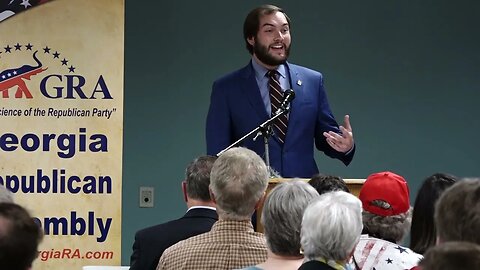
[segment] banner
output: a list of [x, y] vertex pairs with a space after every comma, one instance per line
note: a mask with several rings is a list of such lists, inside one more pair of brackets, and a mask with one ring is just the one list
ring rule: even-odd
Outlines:
[[[28, 209], [45, 232], [45, 237], [39, 248], [40, 252], [32, 269], [80, 269], [84, 265], [121, 265], [121, 214], [123, 114], [124, 32], [124, 0], [56, 0], [52, 1], [12, 0], [0, 12], [4, 20], [0, 22], [0, 182], [14, 193], [15, 201]], [[21, 13], [14, 5], [23, 5], [26, 10]], [[30, 8], [33, 2], [40, 5]]]
[[14, 15], [38, 5], [42, 4], [50, 0], [0, 0], [0, 22]]

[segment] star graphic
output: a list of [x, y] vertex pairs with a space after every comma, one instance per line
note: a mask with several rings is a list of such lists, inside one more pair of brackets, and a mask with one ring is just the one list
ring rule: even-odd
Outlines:
[[55, 53], [53, 53], [54, 58], [59, 58], [60, 52], [59, 54], [56, 50]]
[[20, 5], [23, 5], [26, 10], [28, 6], [32, 6], [31, 5], [29, 2], [29, 0], [22, 0], [22, 4], [21, 2]]
[[29, 42], [27, 45], [25, 45], [27, 49], [28, 50], [32, 50], [33, 44], [32, 46]]
[[21, 46], [18, 42], [15, 46], [14, 44], [15, 50], [21, 50], [22, 44]]
[[50, 53], [50, 49], [51, 50], [47, 45], [43, 50], [44, 50], [44, 53]]
[[69, 69], [69, 72], [73, 73], [75, 70], [75, 66], [74, 68], [72, 64], [68, 69]]
[[393, 262], [393, 260], [392, 260], [389, 258], [386, 260], [387, 264], [392, 264]]
[[61, 62], [62, 62], [62, 65], [67, 65], [68, 62], [69, 61], [64, 58]]
[[8, 44], [7, 47], [4, 47], [5, 51], [6, 52], [11, 53], [12, 46], [11, 48]]
[[407, 249], [400, 246], [396, 246], [398, 247], [395, 247], [395, 249], [398, 249], [400, 253], [403, 253], [404, 252], [408, 254], [408, 251], [406, 250]]

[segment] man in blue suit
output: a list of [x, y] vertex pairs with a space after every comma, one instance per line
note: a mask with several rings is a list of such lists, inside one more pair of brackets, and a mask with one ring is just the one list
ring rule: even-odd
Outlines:
[[[215, 155], [264, 122], [272, 116], [268, 72], [274, 70], [279, 74], [278, 83], [282, 89], [293, 89], [295, 97], [291, 104], [284, 141], [279, 136], [281, 131], [273, 126], [274, 135], [269, 138], [270, 166], [283, 177], [299, 177], [308, 178], [319, 172], [314, 159], [314, 142], [317, 149], [329, 156], [340, 160], [346, 165], [350, 164], [355, 151], [352, 129], [347, 114], [344, 119], [345, 125], [339, 127], [330, 109], [324, 88], [322, 74], [316, 71], [287, 62], [291, 43], [290, 28], [290, 20], [281, 8], [270, 5], [263, 5], [251, 11], [247, 16], [244, 23], [244, 39], [252, 58], [248, 65], [215, 81], [212, 88], [211, 101], [206, 126], [207, 154]], [[261, 156], [265, 157], [265, 148], [263, 139], [254, 140], [252, 136], [243, 141], [240, 145], [251, 149]]]

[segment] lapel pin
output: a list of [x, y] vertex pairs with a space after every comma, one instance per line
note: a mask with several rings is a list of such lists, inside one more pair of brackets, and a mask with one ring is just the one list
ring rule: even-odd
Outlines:
[[302, 85], [302, 81], [301, 80], [297, 80], [297, 85], [301, 86]]

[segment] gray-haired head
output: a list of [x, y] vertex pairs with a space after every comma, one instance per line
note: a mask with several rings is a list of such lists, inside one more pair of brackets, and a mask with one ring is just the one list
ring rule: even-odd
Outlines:
[[209, 187], [210, 183], [210, 175], [213, 164], [217, 158], [213, 156], [200, 156], [194, 160], [187, 166], [186, 171], [186, 191], [188, 196], [193, 199], [204, 201], [210, 201]]
[[362, 227], [362, 205], [359, 199], [352, 194], [341, 191], [334, 191], [320, 195], [319, 199], [310, 204], [305, 211], [302, 222], [301, 237], [301, 244], [304, 251], [305, 259], [307, 261], [317, 258], [323, 258], [327, 260], [344, 261], [348, 260], [360, 238]]
[[310, 203], [319, 196], [318, 192], [310, 185], [300, 180], [291, 180], [293, 181], [284, 182], [276, 186], [269, 194], [265, 202], [263, 209], [261, 222], [264, 228], [264, 231], [269, 249], [275, 254], [286, 256], [299, 256], [301, 247], [300, 242], [301, 221], [305, 210]]
[[0, 184], [0, 203], [4, 202], [7, 203], [13, 203], [13, 196], [11, 192], [4, 186]]
[[263, 160], [254, 151], [241, 147], [236, 147], [224, 152], [215, 162], [212, 168], [211, 175], [210, 189], [215, 200], [219, 217], [223, 219], [236, 220], [249, 220], [261, 198], [264, 196], [268, 183], [268, 170]]
[[[408, 231], [410, 230], [412, 218], [412, 212], [413, 208], [412, 207], [405, 213], [389, 216], [382, 216], [371, 213], [367, 211], [363, 211], [362, 216], [363, 223], [364, 227], [364, 233], [366, 233], [373, 237], [381, 239], [395, 243], [399, 243], [406, 236]], [[372, 203], [378, 203], [377, 207], [381, 207], [384, 202], [380, 201], [375, 201]]]
[[480, 178], [467, 178], [459, 181], [444, 191], [438, 200], [435, 209], [435, 224], [437, 227], [437, 236], [441, 242], [454, 241], [463, 241], [472, 242], [480, 245], [480, 235], [478, 231], [480, 227]]

